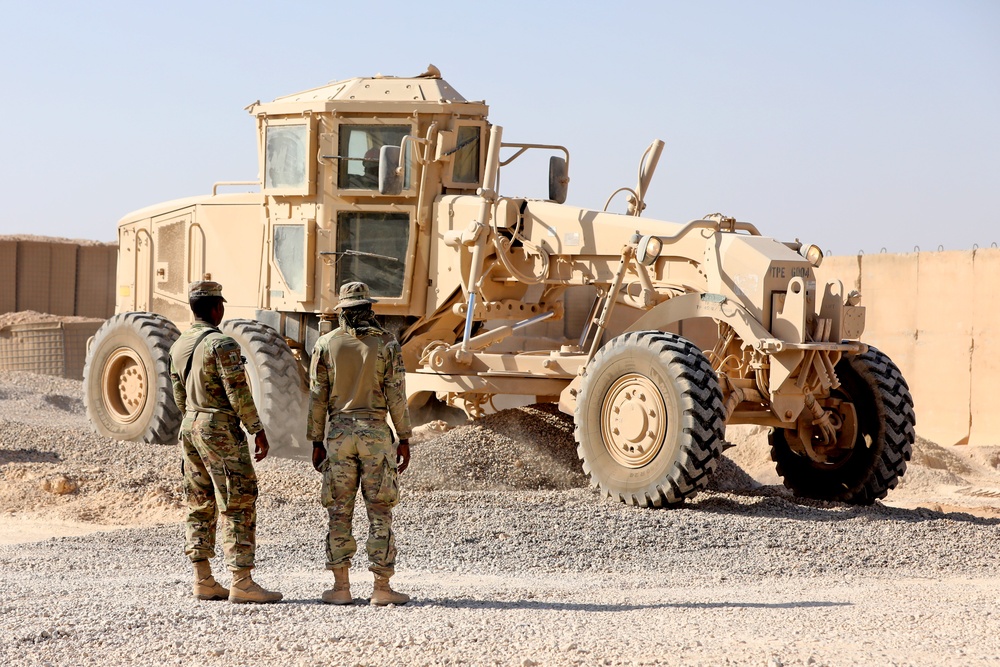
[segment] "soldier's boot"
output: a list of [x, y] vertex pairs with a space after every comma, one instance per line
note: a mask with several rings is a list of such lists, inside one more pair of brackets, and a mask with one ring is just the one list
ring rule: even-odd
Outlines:
[[193, 562], [194, 570], [194, 576], [193, 593], [196, 598], [200, 600], [226, 600], [229, 596], [230, 592], [214, 579], [208, 559]]
[[374, 589], [370, 600], [370, 604], [379, 606], [383, 606], [391, 604], [400, 605], [405, 604], [411, 599], [408, 595], [392, 590], [389, 583], [389, 577], [379, 575], [375, 575]]
[[353, 603], [353, 598], [350, 590], [349, 569], [346, 565], [332, 569], [336, 580], [333, 588], [323, 592], [322, 597], [322, 602], [329, 604], [345, 605]]
[[229, 601], [235, 603], [269, 603], [278, 601], [282, 599], [282, 593], [266, 590], [253, 581], [250, 568], [236, 570], [233, 574], [233, 582], [229, 594]]

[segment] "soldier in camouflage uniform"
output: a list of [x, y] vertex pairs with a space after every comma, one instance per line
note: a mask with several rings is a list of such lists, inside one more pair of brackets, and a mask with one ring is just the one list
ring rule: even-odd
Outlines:
[[[191, 283], [188, 300], [196, 319], [193, 326], [181, 335], [171, 348], [171, 377], [175, 401], [184, 415], [180, 431], [183, 458], [184, 486], [189, 510], [186, 522], [186, 553], [193, 563], [195, 572], [194, 595], [203, 600], [228, 599], [233, 602], [273, 602], [281, 599], [281, 593], [266, 591], [252, 580], [250, 570], [254, 567], [256, 518], [257, 480], [241, 424], [255, 437], [255, 460], [260, 462], [267, 454], [269, 446], [247, 382], [240, 347], [232, 338], [220, 332], [218, 326], [225, 315], [221, 284], [209, 281]], [[219, 512], [223, 519], [223, 549], [228, 568], [233, 572], [233, 585], [228, 590], [214, 580], [208, 559], [215, 555], [216, 524]]]
[[[406, 403], [405, 374], [400, 345], [375, 319], [368, 287], [364, 283], [354, 282], [341, 286], [338, 305], [340, 327], [318, 339], [311, 360], [307, 437], [313, 442], [313, 466], [323, 474], [321, 502], [328, 509], [329, 526], [326, 544], [326, 567], [335, 573], [335, 587], [322, 593], [323, 603], [352, 604], [348, 571], [358, 546], [352, 534], [352, 518], [359, 485], [366, 506], [370, 527], [366, 548], [370, 567], [375, 579], [371, 605], [405, 604], [410, 597], [392, 590], [388, 582], [394, 571], [396, 552], [392, 527], [392, 509], [398, 502], [397, 474], [405, 470], [409, 462], [410, 421]], [[390, 414], [400, 442], [395, 447], [386, 416]]]

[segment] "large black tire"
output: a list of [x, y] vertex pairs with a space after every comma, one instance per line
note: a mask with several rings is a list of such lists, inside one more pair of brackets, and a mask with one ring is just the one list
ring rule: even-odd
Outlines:
[[915, 418], [912, 398], [902, 374], [888, 356], [871, 346], [865, 354], [847, 356], [836, 365], [836, 372], [842, 384], [838, 391], [841, 397], [852, 402], [857, 416], [857, 434], [853, 449], [835, 460], [821, 463], [793, 451], [788, 442], [789, 434], [783, 429], [776, 429], [770, 434], [771, 456], [785, 485], [797, 495], [813, 499], [830, 500], [869, 506], [877, 499], [884, 498], [905, 472], [915, 437]]
[[232, 337], [241, 347], [247, 360], [246, 367], [247, 377], [251, 387], [254, 401], [269, 441], [272, 455], [288, 458], [308, 459], [311, 454], [311, 444], [306, 442], [306, 415], [307, 403], [306, 384], [299, 363], [284, 339], [273, 328], [253, 320], [236, 319], [224, 321], [220, 326], [221, 331]]
[[95, 429], [102, 435], [118, 440], [170, 444], [177, 442], [179, 428], [182, 416], [174, 400], [169, 374], [170, 364], [169, 349], [180, 333], [175, 325], [161, 316], [144, 312], [130, 312], [116, 315], [104, 323], [96, 333], [89, 347], [83, 373], [84, 399], [88, 416]]
[[584, 471], [601, 493], [629, 504], [647, 507], [679, 505], [705, 487], [723, 450], [725, 425], [722, 398], [716, 375], [702, 351], [689, 341], [677, 335], [655, 331], [629, 332], [606, 343], [585, 368], [575, 411], [575, 434]]

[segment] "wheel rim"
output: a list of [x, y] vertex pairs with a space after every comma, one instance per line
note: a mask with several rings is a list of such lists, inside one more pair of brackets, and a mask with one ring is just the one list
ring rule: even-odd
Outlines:
[[637, 373], [629, 373], [616, 380], [607, 393], [602, 405], [601, 422], [602, 439], [608, 452], [617, 463], [629, 468], [641, 468], [654, 459], [662, 447], [667, 429], [667, 423], [664, 398], [655, 384], [647, 377]]
[[104, 367], [102, 378], [102, 395], [104, 403], [113, 417], [121, 423], [130, 423], [138, 419], [146, 404], [148, 395], [148, 379], [145, 367], [137, 353], [132, 349], [123, 347], [113, 351]]

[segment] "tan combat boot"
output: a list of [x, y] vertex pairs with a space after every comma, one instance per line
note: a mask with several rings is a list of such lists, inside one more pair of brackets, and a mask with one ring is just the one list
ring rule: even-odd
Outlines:
[[233, 574], [233, 582], [229, 594], [229, 601], [235, 603], [267, 603], [279, 601], [284, 596], [279, 592], [265, 590], [252, 580], [250, 568], [236, 570]]
[[214, 579], [208, 559], [193, 562], [194, 570], [194, 578], [193, 593], [196, 598], [200, 600], [226, 600], [229, 596], [229, 590], [224, 587]]
[[329, 604], [345, 605], [353, 603], [353, 598], [350, 591], [349, 570], [348, 566], [342, 566], [333, 569], [335, 580], [334, 588], [323, 592], [322, 597], [323, 602]]
[[379, 575], [375, 575], [374, 589], [370, 600], [370, 604], [379, 606], [383, 606], [391, 604], [400, 605], [405, 604], [411, 599], [408, 595], [391, 590], [389, 583], [389, 577]]

